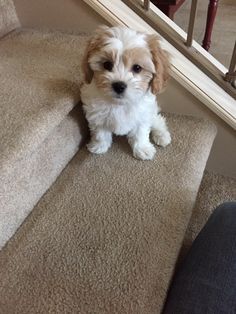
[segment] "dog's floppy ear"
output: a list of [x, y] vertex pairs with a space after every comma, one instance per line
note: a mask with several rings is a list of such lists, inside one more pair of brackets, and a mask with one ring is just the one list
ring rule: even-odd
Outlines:
[[91, 83], [93, 76], [93, 72], [89, 64], [89, 59], [93, 53], [94, 54], [101, 46], [101, 44], [104, 36], [103, 36], [109, 28], [108, 26], [102, 25], [95, 31], [95, 35], [88, 40], [84, 55], [82, 62], [82, 68], [84, 75], [84, 79], [87, 84]]
[[156, 95], [162, 92], [166, 86], [169, 78], [169, 68], [170, 70], [169, 54], [164, 50], [160, 47], [159, 39], [158, 36], [154, 35], [147, 35], [147, 41], [150, 51], [152, 55], [152, 60], [155, 67], [155, 73], [153, 74], [153, 78], [151, 82], [151, 89], [152, 93]]
[[82, 62], [82, 68], [84, 76], [84, 80], [87, 84], [91, 83], [93, 76], [93, 72], [91, 68], [89, 63], [89, 59], [93, 52], [96, 48], [96, 43], [95, 38], [90, 38], [87, 43], [87, 46], [85, 50], [84, 56]]
[[90, 52], [92, 50], [91, 47], [91, 39], [90, 39], [87, 44], [87, 46], [85, 50], [84, 55], [82, 62], [82, 68], [84, 75], [84, 79], [85, 83], [89, 84], [92, 80], [93, 76], [93, 72], [91, 68], [90, 67], [88, 60], [89, 60]]

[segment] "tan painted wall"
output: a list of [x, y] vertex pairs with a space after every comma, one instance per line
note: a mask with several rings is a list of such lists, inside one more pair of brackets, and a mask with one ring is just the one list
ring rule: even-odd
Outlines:
[[210, 120], [216, 124], [218, 132], [214, 143], [212, 149], [207, 165], [207, 169], [211, 171], [236, 178], [236, 132], [198, 100], [186, 90], [177, 82], [172, 79], [167, 89], [164, 93], [159, 96], [159, 102], [163, 111], [176, 113], [197, 116], [205, 118]]
[[[99, 15], [94, 12], [81, 0], [14, 0], [17, 12], [20, 20], [23, 27], [42, 28], [50, 28], [68, 32], [92, 32], [98, 24], [107, 24]], [[232, 129], [209, 110], [198, 100], [175, 81], [171, 80], [168, 88], [164, 94], [160, 95], [159, 100], [163, 111], [200, 116], [213, 121], [217, 126], [218, 132], [207, 166], [209, 170], [226, 175], [236, 177], [236, 137]]]
[[95, 27], [99, 24], [106, 24], [105, 20], [93, 11], [81, 0], [13, 0], [15, 5], [18, 16], [21, 23], [22, 27], [39, 28], [50, 28], [59, 30], [63, 31], [74, 32], [89, 32], [93, 31]]

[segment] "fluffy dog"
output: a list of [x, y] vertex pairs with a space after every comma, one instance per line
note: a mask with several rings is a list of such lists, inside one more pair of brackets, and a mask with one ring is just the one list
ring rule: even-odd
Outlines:
[[148, 35], [123, 27], [115, 27], [109, 28], [103, 25], [95, 33], [88, 43], [83, 62], [83, 68], [85, 76], [85, 83], [81, 89], [81, 97], [86, 117], [88, 121], [91, 134], [91, 141], [87, 146], [90, 152], [98, 154], [104, 153], [108, 150], [112, 143], [112, 134], [121, 135], [127, 135], [130, 144], [132, 148], [134, 157], [144, 160], [150, 160], [154, 157], [156, 150], [149, 138], [151, 133], [153, 142], [161, 146], [167, 146], [171, 141], [171, 137], [166, 125], [165, 119], [160, 115], [156, 97], [162, 90], [165, 86], [168, 78], [168, 73], [169, 65], [167, 53], [160, 48], [158, 38], [154, 35]]

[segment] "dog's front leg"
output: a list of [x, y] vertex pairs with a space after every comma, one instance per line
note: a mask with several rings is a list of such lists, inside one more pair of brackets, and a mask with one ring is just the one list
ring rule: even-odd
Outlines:
[[149, 141], [150, 128], [144, 126], [140, 126], [132, 130], [128, 135], [128, 141], [132, 148], [134, 157], [143, 160], [152, 160], [154, 156], [156, 151], [155, 147], [151, 144], [150, 139]]
[[168, 130], [165, 119], [161, 114], [157, 114], [153, 120], [152, 129], [151, 131], [153, 140], [157, 145], [164, 147], [170, 144], [171, 142], [171, 136]]
[[112, 143], [112, 133], [109, 131], [102, 129], [97, 129], [93, 131], [91, 131], [91, 139], [88, 145], [87, 146], [88, 150], [92, 153], [98, 154], [102, 154], [106, 152], [110, 147]]

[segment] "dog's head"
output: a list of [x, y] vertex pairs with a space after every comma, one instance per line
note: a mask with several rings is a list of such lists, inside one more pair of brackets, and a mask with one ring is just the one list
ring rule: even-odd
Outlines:
[[157, 36], [140, 33], [125, 27], [110, 27], [103, 26], [98, 29], [93, 37], [89, 40], [83, 62], [83, 67], [86, 83], [90, 83], [93, 78], [98, 89], [102, 90], [106, 95], [115, 99], [126, 99], [141, 96], [150, 88], [153, 94], [157, 94], [161, 92], [165, 86], [168, 79], [169, 62], [167, 53], [161, 49]]

